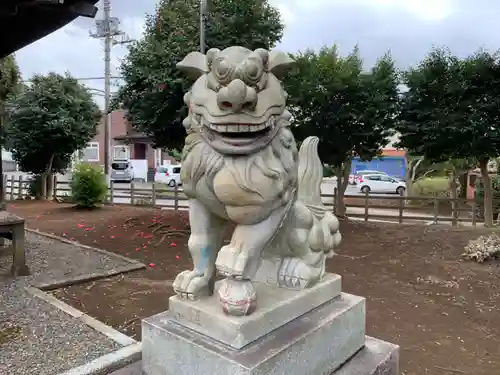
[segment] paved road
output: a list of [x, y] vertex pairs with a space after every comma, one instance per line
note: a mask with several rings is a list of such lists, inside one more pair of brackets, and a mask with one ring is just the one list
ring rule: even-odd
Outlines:
[[[120, 204], [131, 204], [130, 192], [132, 185], [129, 183], [114, 183], [113, 202]], [[153, 184], [149, 182], [134, 182], [134, 189], [138, 190], [135, 196], [137, 201], [142, 199], [146, 205], [151, 202]], [[336, 186], [336, 182], [331, 180], [325, 180], [321, 187], [322, 194], [329, 195], [333, 195]], [[67, 183], [70, 179], [71, 175], [56, 175], [59, 182], [58, 188], [61, 192], [66, 191], [69, 196], [69, 187]], [[370, 209], [368, 214], [375, 215], [384, 215], [397, 216], [399, 210], [387, 209]], [[174, 199], [157, 199], [155, 204], [169, 208], [174, 207], [176, 203]], [[364, 214], [364, 208], [354, 207], [347, 207], [347, 214]], [[18, 180], [20, 176], [27, 178], [28, 174], [21, 172], [9, 172], [5, 174], [10, 178], [13, 177]], [[347, 186], [346, 195], [362, 195], [355, 186]], [[178, 200], [178, 209], [187, 210], [188, 206], [187, 200]], [[330, 208], [333, 204], [333, 197], [329, 196], [323, 198], [324, 203]], [[373, 196], [386, 196], [389, 194], [373, 194]], [[169, 195], [174, 193], [163, 193]]]
[[[113, 195], [115, 203], [130, 203], [130, 192], [131, 184], [125, 183], [114, 183], [115, 190]], [[152, 191], [152, 183], [143, 183], [139, 182], [134, 184], [134, 188], [138, 190], [149, 190], [146, 192], [138, 192], [136, 196], [145, 195], [143, 199], [147, 200], [147, 197], [152, 195], [149, 191]], [[332, 182], [326, 181], [321, 186], [322, 194], [329, 195], [333, 195], [335, 186]], [[160, 206], [168, 206], [173, 207], [176, 202], [172, 199], [157, 199], [156, 204]], [[355, 187], [349, 187], [345, 195], [357, 195], [362, 196], [363, 194], [359, 193]], [[348, 209], [348, 213], [364, 213], [364, 208], [350, 207]], [[323, 202], [328, 206], [333, 206], [333, 197], [329, 196], [323, 198]], [[187, 200], [180, 200], [178, 203], [179, 208], [183, 209], [187, 209], [188, 205]], [[385, 210], [379, 210], [383, 213], [373, 211], [373, 209], [370, 209], [370, 214], [387, 214]], [[398, 211], [396, 210], [391, 210], [393, 215], [397, 215]], [[374, 196], [387, 196], [387, 194], [377, 194]]]

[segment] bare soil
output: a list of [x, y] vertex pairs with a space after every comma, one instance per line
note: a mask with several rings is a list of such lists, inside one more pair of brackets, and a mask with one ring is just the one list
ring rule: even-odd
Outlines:
[[[461, 374], [488, 375], [498, 373], [500, 366], [500, 263], [478, 264], [461, 260], [460, 256], [467, 241], [489, 231], [485, 229], [460, 228], [456, 229], [446, 226], [430, 226], [353, 222], [341, 222], [343, 241], [336, 256], [327, 263], [328, 271], [343, 275], [343, 291], [367, 297], [367, 334], [401, 345], [401, 373], [409, 375], [454, 375]], [[66, 204], [33, 201], [15, 203], [8, 210], [25, 217], [30, 227], [65, 237], [142, 261], [149, 266], [146, 270], [58, 290], [54, 292], [57, 297], [131, 336], [140, 339], [140, 319], [167, 309], [172, 281], [178, 272], [191, 267], [191, 260], [186, 246], [189, 233], [188, 213], [129, 206], [110, 206], [94, 211], [79, 211]]]

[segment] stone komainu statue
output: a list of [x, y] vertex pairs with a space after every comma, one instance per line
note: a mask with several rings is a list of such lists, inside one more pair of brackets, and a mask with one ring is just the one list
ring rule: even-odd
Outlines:
[[[174, 283], [174, 290], [180, 298], [196, 299], [213, 294], [216, 271], [228, 278], [219, 293], [225, 312], [234, 315], [250, 314], [256, 306], [256, 296], [251, 281], [273, 282], [282, 287], [298, 289], [308, 288], [322, 279], [325, 271], [325, 259], [331, 255], [341, 239], [338, 220], [322, 203], [320, 190], [324, 169], [317, 152], [318, 137], [306, 138], [298, 151], [290, 126], [291, 115], [286, 108], [287, 95], [278, 79], [294, 62], [287, 54], [259, 49], [252, 51], [243, 47], [235, 46], [224, 50], [212, 49], [205, 55], [199, 52], [191, 52], [177, 66], [196, 81], [183, 99], [190, 111], [183, 123], [187, 131], [183, 156], [181, 177], [185, 193], [189, 199], [189, 210], [191, 230], [188, 246], [194, 262], [194, 269], [180, 273]], [[223, 238], [228, 228], [234, 227], [231, 241], [224, 245]]]

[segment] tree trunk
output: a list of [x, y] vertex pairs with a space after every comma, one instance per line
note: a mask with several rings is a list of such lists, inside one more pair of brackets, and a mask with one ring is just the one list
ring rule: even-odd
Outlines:
[[[450, 188], [451, 197], [452, 201], [451, 204], [452, 210], [452, 214], [453, 220], [457, 218], [457, 178], [456, 167], [452, 166], [450, 177], [449, 190]], [[455, 224], [455, 220], [451, 221]]]
[[53, 174], [51, 173], [50, 172], [47, 176], [47, 197], [48, 199], [52, 199], [54, 191], [54, 186], [53, 182], [54, 182]]
[[345, 204], [344, 199], [345, 192], [347, 188], [349, 180], [349, 176], [352, 164], [352, 160], [350, 157], [342, 166], [336, 167], [337, 184], [336, 207], [336, 211], [335, 213], [337, 217], [346, 218], [346, 208]]
[[48, 180], [51, 176], [52, 167], [53, 161], [55, 155], [53, 154], [52, 154], [47, 165], [46, 169], [43, 174], [42, 172], [41, 179], [41, 196], [44, 200], [49, 198], [48, 193], [49, 182]]
[[492, 185], [490, 177], [488, 171], [488, 166], [489, 158], [485, 157], [479, 160], [479, 164], [484, 187], [484, 225], [487, 227], [493, 227], [493, 196]]
[[459, 178], [460, 190], [459, 197], [462, 198], [466, 199], [467, 198], [468, 178], [468, 171], [465, 171], [465, 172], [461, 174]]
[[[0, 188], [0, 210], [2, 211], [6, 209], [5, 198], [4, 184], [3, 175], [3, 161], [2, 154], [3, 146], [3, 142], [0, 142], [0, 176], [2, 180], [1, 179]], [[0, 107], [0, 139], [2, 139], [3, 140], [5, 112], [3, 107], [4, 106]]]
[[409, 162], [407, 169], [407, 179], [406, 183], [405, 196], [407, 197], [412, 195], [413, 185], [415, 181], [416, 177], [417, 170], [419, 166], [423, 161], [425, 157], [421, 157], [417, 159], [419, 160], [414, 160]]

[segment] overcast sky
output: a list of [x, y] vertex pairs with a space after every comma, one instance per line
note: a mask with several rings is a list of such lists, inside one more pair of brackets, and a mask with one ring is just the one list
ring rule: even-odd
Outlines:
[[[500, 49], [500, 1], [496, 0], [269, 0], [278, 6], [286, 25], [284, 37], [278, 48], [290, 52], [337, 43], [342, 53], [347, 53], [358, 43], [367, 67], [389, 49], [400, 67], [404, 68], [419, 61], [433, 45], [446, 45], [455, 53], [462, 56], [472, 53], [482, 47], [491, 50]], [[75, 22], [18, 52], [17, 58], [25, 80], [34, 74], [55, 71], [61, 73], [68, 71], [77, 78], [103, 76], [103, 41], [90, 38], [89, 33], [94, 24], [94, 20], [81, 18]], [[144, 14], [154, 12], [156, 0], [112, 0], [112, 15], [121, 19], [123, 29], [133, 38], [141, 38]], [[119, 60], [126, 54], [126, 48], [117, 45], [113, 50], [112, 68], [114, 75], [118, 75]], [[89, 86], [99, 89], [103, 88], [102, 81], [85, 81]], [[100, 11], [97, 18], [103, 17]]]

